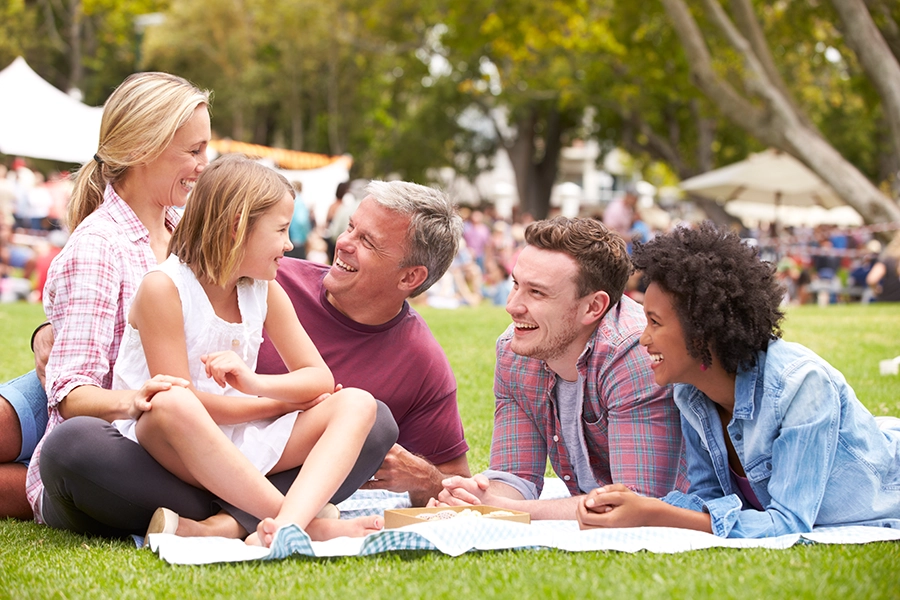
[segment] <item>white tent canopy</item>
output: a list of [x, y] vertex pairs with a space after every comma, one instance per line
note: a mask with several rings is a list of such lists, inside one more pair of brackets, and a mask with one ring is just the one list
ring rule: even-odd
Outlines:
[[99, 137], [102, 107], [89, 107], [54, 87], [34, 72], [22, 57], [18, 57], [0, 73], [0, 153], [15, 156], [47, 159], [75, 163], [83, 163], [91, 159], [96, 150]]
[[819, 206], [827, 209], [843, 206], [844, 202], [825, 182], [795, 158], [785, 153], [771, 149], [750, 155], [747, 159], [682, 181], [680, 187], [685, 191], [726, 203], [733, 200], [787, 206]]

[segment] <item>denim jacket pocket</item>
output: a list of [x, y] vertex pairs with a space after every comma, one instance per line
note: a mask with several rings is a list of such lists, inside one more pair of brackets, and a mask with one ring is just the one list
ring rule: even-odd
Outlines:
[[756, 459], [744, 467], [747, 478], [750, 482], [758, 483], [771, 478], [772, 474], [773, 464], [771, 455], [765, 455]]

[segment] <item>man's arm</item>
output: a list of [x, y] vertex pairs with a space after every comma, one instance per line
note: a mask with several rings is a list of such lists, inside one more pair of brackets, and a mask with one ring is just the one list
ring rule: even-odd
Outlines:
[[53, 329], [49, 321], [45, 321], [34, 330], [31, 339], [31, 347], [34, 354], [35, 370], [38, 378], [42, 386], [45, 386], [45, 373], [46, 367], [54, 341]]
[[447, 479], [443, 482], [443, 488], [433, 505], [476, 505], [480, 504], [529, 513], [534, 520], [575, 520], [577, 510], [583, 496], [543, 500], [526, 500], [520, 492], [510, 485], [496, 480], [490, 480], [481, 473], [470, 478], [454, 477]]
[[364, 484], [363, 489], [383, 489], [396, 492], [409, 492], [412, 506], [424, 506], [430, 498], [437, 496], [443, 488], [442, 483], [446, 478], [454, 476], [469, 477], [470, 473], [466, 454], [435, 466], [423, 458], [411, 453], [396, 443], [386, 456], [381, 467], [376, 473], [374, 479]]

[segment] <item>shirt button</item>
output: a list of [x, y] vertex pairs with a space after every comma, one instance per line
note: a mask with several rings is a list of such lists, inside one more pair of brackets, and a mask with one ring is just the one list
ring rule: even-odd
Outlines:
[[554, 435], [552, 439], [553, 439], [554, 442], [558, 442], [559, 440], [559, 439], [558, 435]]
[[239, 345], [240, 343], [240, 341], [236, 339], [233, 339], [231, 343], [232, 346], [235, 347]]
[[570, 476], [566, 475], [562, 478], [566, 481], [569, 481], [570, 480]]
[[740, 434], [735, 434], [734, 438], [736, 441], [740, 441], [742, 439], [742, 435]]

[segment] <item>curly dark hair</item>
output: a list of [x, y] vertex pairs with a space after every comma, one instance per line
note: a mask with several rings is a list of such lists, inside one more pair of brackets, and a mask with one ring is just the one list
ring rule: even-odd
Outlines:
[[780, 321], [785, 317], [780, 305], [784, 293], [775, 277], [775, 265], [760, 260], [755, 249], [743, 243], [736, 234], [718, 228], [710, 222], [705, 222], [696, 229], [679, 228], [668, 234], [659, 236], [644, 244], [635, 244], [632, 259], [636, 269], [643, 271], [648, 284], [655, 283], [674, 297], [674, 308], [684, 330], [685, 340], [690, 355], [709, 367], [714, 353], [729, 374], [756, 364], [756, 352], [766, 350], [771, 340], [781, 337]]

